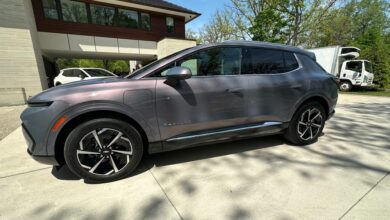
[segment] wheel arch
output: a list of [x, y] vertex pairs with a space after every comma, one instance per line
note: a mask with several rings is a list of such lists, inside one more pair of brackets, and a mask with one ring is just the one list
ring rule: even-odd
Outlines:
[[326, 118], [328, 118], [330, 114], [330, 105], [326, 98], [320, 95], [312, 95], [314, 96], [307, 97], [303, 99], [295, 106], [294, 110], [290, 116], [290, 121], [291, 119], [298, 109], [303, 105], [309, 102], [314, 101], [320, 103], [324, 108], [326, 116]]
[[343, 78], [338, 80], [340, 80], [340, 82], [348, 82], [352, 84], [352, 81], [349, 79]]
[[64, 125], [59, 132], [55, 140], [54, 148], [56, 161], [60, 164], [65, 164], [64, 153], [63, 148], [64, 150], [64, 145], [65, 141], [69, 134], [74, 128], [82, 123], [86, 122], [86, 121], [98, 118], [110, 118], [122, 120], [126, 122], [135, 127], [140, 134], [143, 142], [145, 152], [148, 152], [148, 143], [149, 145], [148, 137], [145, 131], [139, 123], [135, 120], [129, 116], [123, 113], [111, 110], [98, 110], [94, 111], [91, 111], [80, 114], [73, 118]]

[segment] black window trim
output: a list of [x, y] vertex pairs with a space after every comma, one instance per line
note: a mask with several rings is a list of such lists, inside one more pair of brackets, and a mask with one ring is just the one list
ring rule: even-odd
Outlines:
[[[150, 72], [150, 73], [139, 78], [142, 79], [166, 79], [166, 76], [154, 77], [150, 76], [162, 70], [166, 67], [167, 67], [173, 63], [175, 63], [175, 67], [176, 65], [176, 61], [199, 52], [210, 49], [219, 48], [224, 47], [222, 48], [231, 47], [236, 48], [238, 47], [243, 49], [244, 48], [258, 48], [272, 50], [286, 52], [292, 53], [294, 56], [298, 64], [297, 68], [287, 72], [279, 73], [273, 73], [251, 74], [241, 74], [242, 69], [241, 68], [240, 74], [232, 75], [221, 75], [199, 76], [193, 76], [190, 78], [195, 77], [207, 77], [226, 76], [230, 76], [234, 77], [241, 76], [250, 76], [269, 75], [273, 75], [288, 74], [295, 71], [299, 70], [303, 68], [302, 64], [300, 60], [296, 54], [297, 52], [286, 50], [274, 48], [270, 48], [265, 46], [258, 46], [238, 45], [214, 45], [209, 47], [203, 48], [181, 56], [176, 58], [174, 61], [168, 63], [157, 69]], [[306, 56], [308, 56], [303, 53], [298, 53]], [[241, 56], [241, 61], [242, 61], [242, 57]]]

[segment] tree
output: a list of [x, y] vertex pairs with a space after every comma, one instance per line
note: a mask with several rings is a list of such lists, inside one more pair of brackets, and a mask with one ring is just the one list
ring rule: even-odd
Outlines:
[[287, 8], [288, 1], [284, 0], [279, 0], [275, 1], [262, 1], [259, 10], [255, 18], [252, 22], [252, 27], [248, 28], [252, 36], [252, 40], [261, 41], [275, 42], [280, 43], [285, 43], [288, 37], [288, 24], [289, 26], [288, 17], [284, 13], [286, 12], [285, 8]]
[[235, 22], [232, 18], [234, 13], [228, 9], [223, 10], [218, 10], [213, 16], [209, 24], [204, 25], [199, 32], [199, 41], [202, 43], [211, 43], [222, 42], [228, 40], [236, 40], [245, 39]]
[[390, 82], [390, 56], [389, 52], [390, 48], [389, 44], [385, 44], [385, 38], [381, 35], [380, 30], [374, 28], [370, 29], [355, 42], [355, 45], [361, 49], [361, 57], [370, 61], [373, 63], [373, 68], [375, 76], [374, 79], [374, 83], [379, 85], [382, 88], [388, 86]]
[[193, 40], [195, 40], [197, 43], [198, 44], [202, 43], [198, 33], [191, 29], [186, 29], [186, 34], [185, 32], [186, 39]]
[[374, 82], [381, 87], [385, 87], [389, 85], [390, 81], [390, 52], [390, 43], [388, 39], [389, 33], [389, 16], [387, 12], [389, 11], [389, 3], [383, 0], [352, 0], [347, 2], [339, 7], [332, 10], [327, 18], [323, 21], [323, 25], [321, 25], [316, 28], [312, 27], [312, 34], [308, 36], [310, 40], [309, 45], [315, 47], [334, 45], [351, 46], [355, 46], [361, 49], [360, 58], [369, 60], [373, 63], [374, 75]]
[[[234, 18], [241, 21], [241, 25], [237, 25], [242, 31], [247, 33], [254, 40], [262, 40], [283, 43], [293, 45], [300, 45], [306, 42], [305, 36], [307, 36], [311, 28], [318, 26], [334, 6], [337, 0], [231, 0], [232, 5], [232, 9], [236, 15]], [[247, 28], [243, 27], [243, 25], [249, 27]]]

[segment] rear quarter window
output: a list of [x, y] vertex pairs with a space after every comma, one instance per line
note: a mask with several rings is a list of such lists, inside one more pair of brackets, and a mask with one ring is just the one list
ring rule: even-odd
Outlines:
[[69, 77], [73, 77], [73, 70], [66, 70], [63, 72], [63, 76]]
[[299, 54], [298, 53], [296, 54], [302, 65], [306, 70], [314, 72], [320, 72], [327, 73], [317, 62], [308, 56], [307, 55]]
[[285, 71], [286, 72], [288, 72], [296, 69], [300, 66], [299, 65], [293, 53], [289, 52], [284, 52]]

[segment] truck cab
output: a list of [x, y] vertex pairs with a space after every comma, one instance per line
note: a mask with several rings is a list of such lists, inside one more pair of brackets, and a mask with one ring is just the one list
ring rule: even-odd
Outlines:
[[353, 86], [362, 87], [371, 86], [373, 83], [374, 76], [371, 62], [367, 61], [368, 60], [357, 59], [360, 54], [360, 49], [355, 47], [333, 46], [327, 47], [308, 49], [315, 54], [317, 63], [321, 65], [325, 71], [333, 75], [338, 77], [340, 81], [339, 88], [342, 91], [347, 91], [351, 90]]
[[341, 66], [339, 73], [340, 83], [340, 90], [343, 91], [349, 91], [352, 87], [353, 86], [359, 86], [363, 87], [370, 86], [373, 84], [373, 80], [374, 76], [371, 62], [370, 62], [366, 60], [347, 60], [342, 63]]

